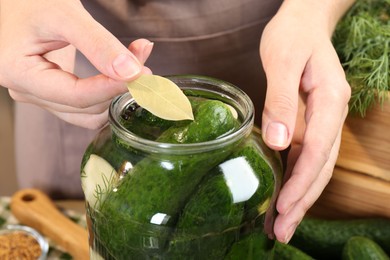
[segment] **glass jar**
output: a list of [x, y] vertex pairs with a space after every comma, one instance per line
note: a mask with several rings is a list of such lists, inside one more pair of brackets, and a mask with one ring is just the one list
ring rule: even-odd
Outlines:
[[[154, 127], [145, 127], [142, 123], [126, 126], [128, 118], [141, 110], [127, 92], [114, 99], [109, 109], [109, 125], [102, 129], [87, 149], [83, 158], [81, 175], [82, 185], [85, 195], [91, 259], [251, 259], [256, 259], [270, 253], [273, 243], [264, 233], [264, 221], [271, 225], [275, 213], [274, 202], [280, 187], [282, 171], [279, 153], [271, 150], [262, 142], [261, 133], [254, 125], [254, 109], [251, 100], [243, 91], [224, 81], [202, 76], [183, 75], [168, 77], [178, 85], [189, 98], [201, 100], [217, 100], [227, 104], [231, 114], [239, 122], [236, 128], [210, 140], [190, 143], [175, 143], [167, 142], [163, 139], [151, 140], [148, 136], [165, 127], [169, 134], [172, 122], [147, 118]], [[205, 117], [200, 119], [195, 116], [198, 130], [176, 133], [171, 131], [176, 137], [184, 135], [196, 135], [195, 139], [204, 135], [208, 137], [223, 128], [219, 121]]]

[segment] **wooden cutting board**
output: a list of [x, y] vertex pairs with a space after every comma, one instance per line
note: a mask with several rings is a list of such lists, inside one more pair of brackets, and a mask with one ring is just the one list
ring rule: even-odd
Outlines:
[[364, 118], [356, 116], [349, 115], [346, 120], [343, 130], [339, 156], [336, 164], [340, 167], [380, 178], [387, 181], [390, 181], [390, 91], [388, 94], [388, 98], [384, 103], [382, 107], [380, 104], [375, 105], [371, 110], [369, 110]]
[[72, 221], [62, 214], [56, 207], [53, 201], [45, 194], [39, 190], [35, 189], [25, 189], [17, 192], [12, 196], [10, 205], [12, 214], [23, 224], [32, 227], [40, 233], [54, 241], [72, 255], [77, 260], [85, 260], [89, 258], [88, 232], [83, 228]]
[[336, 167], [334, 171], [332, 179], [320, 197], [310, 210], [309, 214], [316, 216], [332, 219], [343, 218], [366, 217], [390, 217], [390, 182], [373, 176], [356, 172], [338, 167]]

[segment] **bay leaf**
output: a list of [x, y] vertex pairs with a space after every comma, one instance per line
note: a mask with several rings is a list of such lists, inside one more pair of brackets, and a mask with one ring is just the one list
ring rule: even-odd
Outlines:
[[170, 120], [184, 120], [188, 119], [193, 120], [194, 118], [191, 105], [187, 97], [176, 84], [167, 78], [155, 75], [143, 75], [135, 80], [127, 83], [128, 90], [138, 104], [139, 105], [153, 114], [163, 119]]

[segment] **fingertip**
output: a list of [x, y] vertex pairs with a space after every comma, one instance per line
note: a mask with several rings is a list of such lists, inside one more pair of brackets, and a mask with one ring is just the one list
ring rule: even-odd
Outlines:
[[265, 127], [264, 140], [269, 147], [276, 150], [281, 150], [287, 148], [289, 144], [288, 133], [288, 129], [284, 123], [280, 122], [271, 122]]
[[153, 42], [149, 42], [149, 43], [145, 45], [142, 55], [142, 61], [144, 64], [149, 57], [151, 53], [154, 46], [154, 43]]
[[154, 74], [153, 73], [149, 67], [144, 66], [142, 70], [142, 74], [150, 75]]
[[275, 239], [282, 243], [285, 243], [286, 233], [284, 229], [281, 226], [282, 222], [281, 224], [280, 218], [283, 216], [279, 215], [277, 220], [275, 221], [274, 228], [273, 232], [274, 236]]
[[281, 242], [286, 243], [286, 244], [289, 243], [295, 232], [297, 225], [297, 223], [292, 224], [288, 229], [287, 229]]
[[288, 223], [288, 219], [286, 219], [286, 215], [283, 215], [283, 218], [276, 222], [274, 228], [274, 233], [275, 237], [279, 242], [287, 244], [291, 240], [300, 221], [296, 221], [290, 224]]
[[144, 64], [149, 57], [151, 53], [154, 46], [154, 43], [146, 39], [141, 38], [134, 41], [128, 46], [128, 48], [138, 59], [141, 64]]

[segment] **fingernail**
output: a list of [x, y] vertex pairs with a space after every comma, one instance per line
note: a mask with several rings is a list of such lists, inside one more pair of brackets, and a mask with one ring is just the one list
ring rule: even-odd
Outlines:
[[123, 78], [131, 78], [140, 73], [141, 69], [141, 67], [138, 60], [135, 59], [135, 58], [128, 54], [121, 54], [117, 56], [113, 62], [113, 68], [117, 75]]
[[291, 225], [288, 230], [285, 237], [283, 242], [287, 244], [291, 239], [295, 231], [298, 224], [299, 223], [295, 223]]
[[275, 146], [282, 147], [286, 145], [287, 143], [287, 129], [285, 125], [281, 123], [277, 122], [271, 122], [268, 126], [266, 130], [266, 135], [265, 137], [268, 143]]
[[154, 44], [155, 43], [151, 42], [149, 43], [145, 46], [142, 54], [143, 60], [145, 62], [147, 60], [151, 53], [153, 48]]

